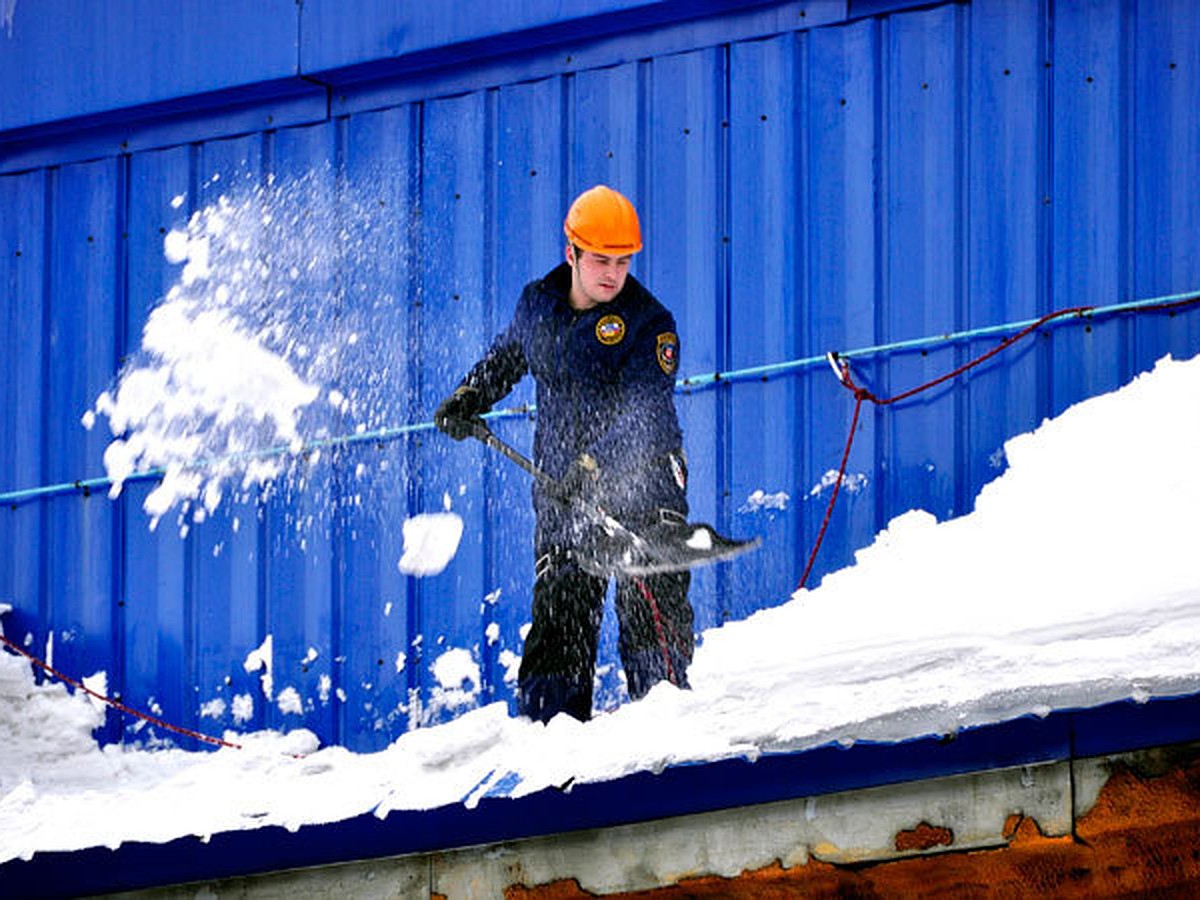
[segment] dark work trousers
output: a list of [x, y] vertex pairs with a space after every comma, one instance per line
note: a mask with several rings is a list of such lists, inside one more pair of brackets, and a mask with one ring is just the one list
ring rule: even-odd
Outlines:
[[[532, 626], [525, 643], [518, 681], [519, 712], [536, 721], [546, 722], [562, 711], [584, 722], [591, 717], [595, 663], [607, 581], [582, 571], [568, 553], [554, 549], [540, 558], [533, 593]], [[693, 611], [687, 597], [691, 573], [682, 572], [623, 579], [617, 581], [616, 604], [619, 626], [619, 650], [630, 697], [637, 700], [664, 679], [680, 687], [688, 687], [687, 670], [693, 655]]]

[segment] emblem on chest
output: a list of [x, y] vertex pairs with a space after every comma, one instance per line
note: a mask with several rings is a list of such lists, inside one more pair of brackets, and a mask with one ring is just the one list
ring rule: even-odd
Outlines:
[[607, 346], [611, 346], [620, 343], [625, 336], [626, 328], [624, 321], [620, 316], [613, 314], [602, 316], [597, 322], [595, 328], [595, 334], [598, 341]]

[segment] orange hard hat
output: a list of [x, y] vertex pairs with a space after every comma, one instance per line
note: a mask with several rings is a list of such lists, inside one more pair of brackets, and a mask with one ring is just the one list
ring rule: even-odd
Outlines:
[[579, 195], [572, 204], [564, 222], [564, 231], [570, 243], [584, 250], [611, 256], [630, 255], [643, 249], [639, 220], [633, 204], [622, 194], [604, 185], [598, 185]]

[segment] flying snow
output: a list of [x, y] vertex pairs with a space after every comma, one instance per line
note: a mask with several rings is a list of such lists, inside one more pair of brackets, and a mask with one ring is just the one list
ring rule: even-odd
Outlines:
[[[147, 317], [138, 350], [129, 358], [112, 386], [80, 418], [87, 429], [106, 416], [113, 438], [103, 457], [114, 498], [133, 476], [152, 475], [159, 481], [143, 502], [152, 528], [172, 509], [201, 521], [231, 494], [248, 497], [267, 492], [278, 480], [300, 480], [317, 457], [307, 448], [329, 438], [379, 428], [395, 418], [394, 354], [387, 350], [398, 308], [394, 297], [369, 285], [381, 260], [403, 258], [405, 250], [395, 244], [403, 230], [380, 220], [381, 206], [352, 195], [338, 198], [339, 216], [324, 208], [334, 202], [321, 172], [303, 179], [234, 185], [167, 232], [163, 240], [163, 260], [175, 270], [175, 282]], [[362, 280], [345, 285], [337, 273], [342, 269], [364, 273]], [[170, 205], [179, 210], [187, 198], [178, 194]]]
[[419, 576], [436, 575], [444, 570], [456, 553], [463, 531], [463, 521], [458, 515], [450, 512], [419, 514], [406, 519], [402, 525], [404, 548], [398, 567], [402, 573]]

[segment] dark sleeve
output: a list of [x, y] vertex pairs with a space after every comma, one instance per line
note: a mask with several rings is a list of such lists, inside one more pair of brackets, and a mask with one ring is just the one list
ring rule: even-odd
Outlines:
[[634, 335], [630, 355], [621, 373], [620, 405], [612, 424], [588, 450], [602, 468], [640, 454], [655, 455], [677, 449], [683, 442], [674, 404], [674, 391], [679, 362], [680, 345], [673, 316], [663, 308], [647, 320]]
[[460, 384], [478, 390], [485, 407], [489, 408], [509, 394], [515, 385], [529, 370], [522, 340], [524, 324], [527, 320], [527, 290], [520, 298], [512, 320], [505, 330], [497, 335], [484, 357], [474, 365]]

